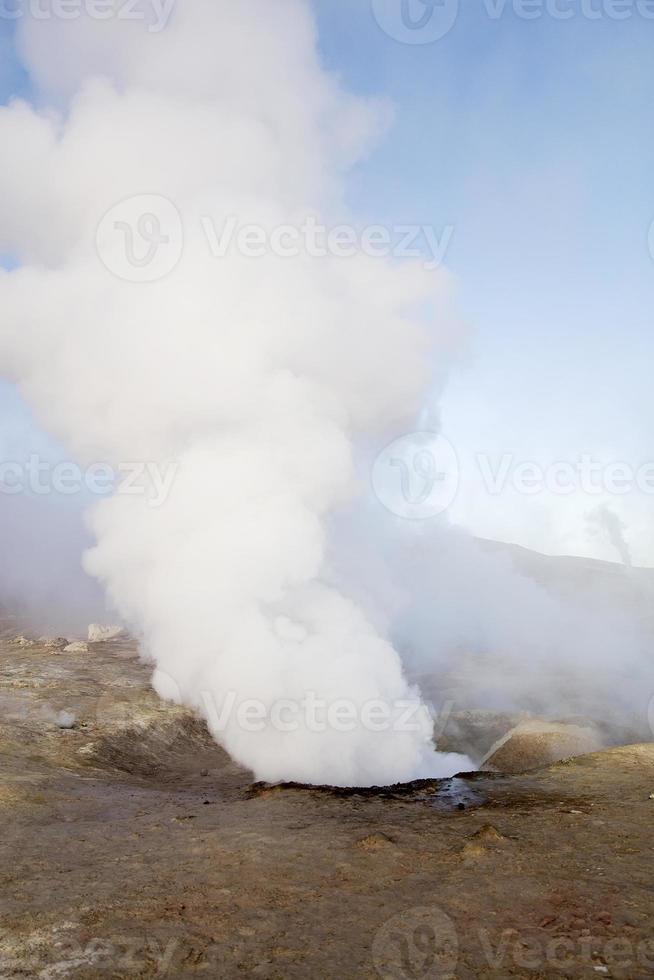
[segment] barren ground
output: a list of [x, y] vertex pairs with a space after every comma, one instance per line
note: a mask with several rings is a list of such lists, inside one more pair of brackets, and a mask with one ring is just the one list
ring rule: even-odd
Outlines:
[[[13, 978], [231, 977], [245, 975], [281, 978], [581, 977], [654, 977], [654, 799], [654, 744], [614, 749], [519, 776], [479, 775], [376, 792], [252, 786], [250, 774], [235, 767], [188, 713], [160, 703], [148, 688], [148, 673], [128, 641], [95, 645], [87, 655], [13, 646], [9, 629], [0, 642], [1, 838], [0, 847], [0, 977]], [[73, 731], [58, 730], [53, 719], [62, 708], [74, 712], [79, 722]]]

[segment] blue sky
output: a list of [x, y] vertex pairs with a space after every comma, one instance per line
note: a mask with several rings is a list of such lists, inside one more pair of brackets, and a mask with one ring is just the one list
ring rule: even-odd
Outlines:
[[[472, 332], [467, 355], [455, 370], [443, 401], [443, 429], [460, 454], [462, 469], [474, 482], [475, 454], [514, 454], [516, 461], [560, 462], [588, 452], [609, 463], [624, 460], [636, 467], [654, 458], [651, 425], [654, 391], [650, 376], [654, 357], [654, 263], [648, 251], [648, 229], [654, 217], [654, 22], [636, 13], [620, 22], [605, 14], [591, 21], [580, 14], [581, 1], [566, 0], [576, 16], [562, 22], [546, 14], [533, 22], [519, 18], [508, 3], [500, 19], [491, 19], [482, 1], [463, 0], [456, 23], [445, 37], [428, 44], [404, 44], [386, 34], [374, 18], [370, 0], [314, 0], [324, 61], [353, 91], [389, 98], [395, 106], [395, 125], [375, 153], [355, 170], [350, 185], [350, 204], [364, 222], [455, 227], [446, 263], [456, 277], [460, 309]], [[492, 498], [475, 488], [461, 494], [452, 515], [481, 535], [511, 540], [544, 550], [615, 558], [609, 543], [587, 526], [586, 515], [596, 504], [582, 495]], [[654, 565], [653, 497], [636, 491], [604, 502], [620, 516], [637, 562]], [[3, 101], [26, 88], [26, 80], [12, 56], [7, 23], [0, 23], [0, 94]], [[27, 414], [14, 393], [5, 386], [0, 396], [7, 427], [14, 421], [24, 436]]]
[[[354, 90], [390, 96], [397, 110], [394, 129], [374, 158], [359, 170], [353, 191], [356, 205], [372, 219], [455, 226], [446, 264], [457, 276], [460, 306], [473, 331], [469, 359], [452, 379], [443, 404], [444, 429], [466, 460], [477, 453], [513, 453], [522, 460], [573, 460], [585, 452], [608, 462], [628, 461], [636, 468], [652, 459], [651, 419], [654, 402], [651, 367], [654, 362], [654, 264], [648, 250], [648, 229], [654, 217], [654, 23], [635, 14], [630, 20], [543, 17], [531, 22], [517, 17], [508, 3], [502, 19], [490, 20], [481, 1], [463, 3], [456, 24], [443, 39], [424, 45], [400, 43], [381, 31], [366, 0], [332, 2], [317, 3], [325, 59]], [[577, 494], [575, 500], [516, 499], [517, 508], [482, 499], [461, 506], [459, 516], [480, 532], [554, 551], [570, 551], [612, 558], [611, 548], [584, 526], [585, 512], [596, 504]], [[607, 502], [626, 524], [628, 539], [639, 561], [653, 563], [652, 497], [636, 492]]]

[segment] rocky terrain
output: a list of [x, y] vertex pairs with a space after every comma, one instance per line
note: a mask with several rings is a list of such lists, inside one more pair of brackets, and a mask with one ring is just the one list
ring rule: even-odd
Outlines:
[[[275, 978], [590, 977], [640, 978], [654, 976], [654, 859], [651, 852], [654, 808], [654, 744], [609, 749], [514, 776], [501, 771], [469, 774], [451, 780], [374, 790], [253, 786], [250, 774], [234, 766], [191, 713], [160, 702], [148, 688], [149, 669], [138, 661], [135, 645], [125, 636], [72, 647], [67, 643], [17, 640], [17, 625], [8, 622], [0, 643], [0, 738], [2, 742], [0, 873], [0, 977], [9, 978], [231, 977], [245, 975]], [[506, 740], [511, 719], [496, 718], [486, 741]], [[448, 733], [452, 740], [485, 724], [474, 716]]]

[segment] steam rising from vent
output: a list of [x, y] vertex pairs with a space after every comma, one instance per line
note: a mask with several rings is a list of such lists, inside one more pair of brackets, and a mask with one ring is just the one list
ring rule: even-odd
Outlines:
[[[291, 259], [270, 248], [259, 257], [207, 247], [207, 218], [217, 230], [233, 219], [260, 227], [267, 242], [276, 229], [349, 221], [342, 181], [388, 123], [387, 107], [349, 97], [319, 65], [312, 21], [305, 0], [182, 0], [164, 30], [149, 31], [143, 21], [22, 20], [18, 44], [44, 109], [18, 101], [0, 110], [1, 251], [17, 256], [22, 267], [0, 274], [0, 371], [17, 384], [48, 430], [83, 464], [141, 462], [155, 472], [176, 474], [160, 506], [156, 492], [116, 495], [93, 506], [87, 518], [96, 543], [86, 557], [86, 570], [104, 584], [109, 601], [140, 639], [160, 694], [199, 709], [231, 755], [261, 779], [354, 785], [384, 784], [461, 771], [469, 760], [435, 753], [426, 696], [439, 707], [449, 695], [464, 706], [583, 712], [592, 704], [595, 717], [620, 725], [654, 689], [648, 641], [635, 625], [590, 592], [573, 605], [514, 571], [510, 562], [436, 520], [424, 526], [363, 504], [370, 458], [408, 432], [439, 429], [427, 407], [458, 334], [448, 310], [448, 276], [415, 263], [371, 258], [362, 251], [351, 257], [315, 256], [307, 246]], [[437, 471], [423, 470], [446, 497], [452, 489]]]
[[633, 564], [631, 550], [625, 535], [627, 529], [626, 525], [608, 506], [604, 505], [594, 509], [588, 516], [588, 521], [604, 532], [615, 549], [625, 567], [631, 568]]
[[[176, 465], [178, 474], [166, 504], [155, 509], [144, 496], [118, 495], [95, 506], [88, 519], [98, 544], [87, 556], [86, 569], [105, 584], [110, 601], [138, 634], [154, 664], [156, 689], [202, 710], [231, 754], [260, 778], [362, 784], [452, 773], [466, 761], [434, 754], [431, 719], [423, 710], [407, 731], [399, 718], [420, 695], [406, 680], [397, 651], [350, 597], [324, 579], [329, 514], [356, 495], [355, 445], [413, 424], [440, 345], [434, 318], [448, 290], [444, 277], [410, 264], [401, 267], [360, 254], [350, 259], [266, 255], [258, 260], [232, 253], [218, 261], [207, 248], [202, 219], [208, 215], [219, 225], [233, 215], [266, 228], [297, 226], [315, 214], [337, 222], [343, 215], [341, 174], [364, 153], [385, 123], [385, 109], [346, 95], [318, 64], [313, 25], [304, 2], [184, 0], [163, 32], [149, 33], [142, 23], [42, 20], [22, 24], [21, 50], [48, 110], [15, 102], [0, 113], [3, 247], [18, 255], [24, 266], [0, 279], [4, 317], [0, 348], [3, 371], [19, 386], [48, 428], [83, 462], [139, 460]], [[152, 199], [165, 200], [180, 216], [184, 242], [174, 268], [157, 281], [143, 282], [141, 255], [128, 256], [134, 274], [119, 275], [131, 230], [108, 245], [101, 228], [121, 229], [120, 220], [100, 221], [125, 199], [143, 207], [141, 231], [155, 245], [167, 239]], [[346, 698], [358, 719], [350, 731], [312, 730], [304, 716], [295, 731], [267, 723], [257, 733], [221, 713], [229, 696], [263, 705], [266, 720], [277, 704], [315, 698], [330, 706]], [[389, 706], [389, 720], [375, 731], [358, 721], [372, 703]]]

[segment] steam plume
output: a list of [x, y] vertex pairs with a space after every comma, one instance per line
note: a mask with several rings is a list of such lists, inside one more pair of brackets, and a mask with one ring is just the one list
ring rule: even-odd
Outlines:
[[608, 506], [604, 505], [594, 509], [588, 516], [588, 520], [606, 533], [609, 540], [619, 555], [624, 566], [630, 569], [633, 565], [631, 550], [625, 535], [628, 526]]
[[[18, 101], [0, 110], [1, 251], [20, 258], [21, 268], [0, 274], [0, 369], [21, 391], [47, 429], [82, 463], [142, 461], [177, 473], [163, 505], [146, 496], [117, 495], [93, 507], [88, 519], [95, 542], [85, 566], [105, 587], [109, 600], [142, 641], [159, 693], [198, 708], [229, 753], [263, 779], [362, 785], [453, 773], [468, 760], [433, 753], [429, 713], [418, 710], [406, 731], [403, 703], [453, 698], [460, 706], [529, 709], [555, 718], [582, 712], [616, 729], [645, 724], [654, 682], [650, 634], [615, 600], [623, 579], [586, 588], [573, 576], [567, 594], [517, 572], [508, 556], [486, 551], [464, 533], [435, 522], [426, 529], [358, 505], [367, 454], [415, 427], [446, 365], [453, 336], [446, 274], [365, 257], [248, 257], [233, 249], [218, 260], [210, 252], [202, 219], [209, 215], [218, 229], [232, 216], [270, 230], [320, 217], [329, 226], [348, 219], [342, 187], [348, 170], [366, 152], [389, 119], [385, 107], [349, 97], [320, 67], [312, 21], [304, 0], [183, 0], [163, 30], [150, 32], [141, 21], [23, 21], [18, 44], [37, 91], [39, 108]], [[178, 266], [149, 284], [126, 281], [108, 271], [121, 259], [118, 245], [95, 240], [104, 215], [133, 196], [166, 198], [182, 221], [184, 246]], [[286, 730], [287, 707], [313, 700], [334, 706], [345, 699], [360, 720], [347, 730], [312, 725], [306, 711], [293, 731]], [[382, 704], [392, 709], [385, 726], [359, 724], [364, 708]], [[264, 708], [264, 725], [255, 731], [234, 708]], [[602, 524], [624, 548], [622, 529]], [[638, 603], [652, 608], [646, 589]]]
[[[206, 214], [219, 224], [232, 215], [269, 228], [300, 223], [310, 215], [342, 216], [342, 174], [365, 152], [386, 118], [384, 108], [348, 97], [320, 67], [308, 5], [300, 0], [257, 0], [236, 4], [213, 0], [183, 0], [165, 30], [150, 33], [140, 22], [34, 20], [22, 23], [19, 45], [45, 108], [15, 102], [0, 112], [3, 248], [19, 256], [22, 266], [0, 278], [4, 314], [0, 350], [3, 373], [17, 383], [45, 426], [83, 462], [139, 460], [178, 466], [177, 480], [164, 507], [151, 507], [146, 497], [118, 495], [95, 506], [88, 518], [97, 543], [86, 559], [87, 570], [104, 583], [110, 600], [141, 638], [159, 692], [202, 710], [229, 752], [260, 778], [362, 784], [452, 773], [466, 760], [433, 754], [429, 716], [408, 732], [392, 724], [379, 733], [357, 724], [350, 732], [312, 731], [304, 720], [293, 733], [268, 724], [263, 732], [245, 731], [234, 714], [225, 724], [217, 720], [229, 694], [271, 707], [313, 696], [331, 704], [345, 697], [359, 709], [373, 701], [395, 706], [418, 695], [405, 679], [398, 653], [354, 600], [324, 579], [328, 515], [357, 493], [354, 447], [360, 439], [413, 424], [438, 350], [438, 332], [410, 312], [438, 304], [448, 285], [441, 275], [357, 256], [353, 259], [230, 255], [218, 262], [210, 253], [201, 226]], [[161, 281], [138, 285], [109, 274], [95, 252], [96, 231], [104, 212], [136, 194], [164, 196], [182, 215], [185, 243], [180, 265]]]

